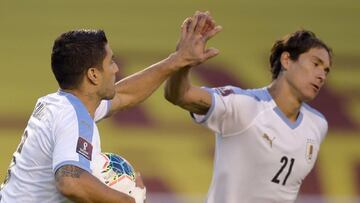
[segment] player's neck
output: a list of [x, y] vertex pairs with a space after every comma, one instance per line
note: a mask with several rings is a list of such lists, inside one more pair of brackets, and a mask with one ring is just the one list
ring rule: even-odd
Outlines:
[[79, 89], [74, 89], [68, 90], [70, 89], [65, 90], [61, 90], [70, 93], [78, 98], [84, 105], [87, 109], [91, 117], [94, 118], [94, 116], [96, 109], [100, 103], [101, 100], [97, 96], [95, 93], [88, 92], [83, 90], [82, 88], [77, 88]]
[[274, 100], [279, 109], [284, 113], [288, 119], [294, 122], [296, 121], [300, 111], [301, 105], [302, 103], [291, 89], [289, 85], [282, 80], [274, 80], [270, 85], [268, 90], [270, 94]]

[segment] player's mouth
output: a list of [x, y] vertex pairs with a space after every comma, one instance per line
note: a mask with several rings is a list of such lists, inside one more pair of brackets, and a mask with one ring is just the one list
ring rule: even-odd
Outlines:
[[311, 84], [311, 85], [316, 93], [317, 92], [320, 90], [320, 86], [319, 86], [315, 84]]

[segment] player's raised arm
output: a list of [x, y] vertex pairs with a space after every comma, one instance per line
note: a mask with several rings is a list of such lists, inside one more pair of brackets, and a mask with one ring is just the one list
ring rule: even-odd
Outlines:
[[[116, 85], [116, 94], [112, 102], [110, 113], [133, 106], [143, 101], [155, 91], [170, 75], [179, 70], [189, 66], [193, 66], [203, 62], [217, 55], [218, 51], [215, 49], [206, 49], [206, 42], [219, 31], [222, 29], [220, 27], [209, 29], [209, 24], [205, 23], [211, 19], [207, 13], [197, 12], [194, 16], [187, 18], [184, 22], [181, 28], [181, 36], [177, 47], [177, 51], [173, 53], [167, 58], [143, 70], [121, 80]], [[202, 33], [205, 29], [208, 32]]]
[[[185, 68], [178, 70], [177, 72], [170, 76], [166, 83], [165, 88], [165, 98], [172, 103], [179, 106], [184, 109], [197, 114], [206, 114], [211, 105], [211, 95], [205, 90], [199, 87], [193, 86], [189, 78], [189, 74], [190, 70], [193, 66], [190, 65]], [[198, 28], [203, 30], [197, 30], [206, 40], [208, 40], [222, 30], [221, 26], [215, 26], [215, 22], [210, 17], [207, 17], [205, 22], [206, 26]], [[214, 53], [218, 54], [218, 50], [211, 48], [207, 49], [203, 45], [203, 49], [205, 53]], [[191, 30], [192, 24], [189, 26]], [[181, 48], [181, 40], [179, 45]]]
[[167, 81], [165, 87], [165, 98], [170, 102], [181, 107], [182, 108], [191, 112], [202, 115], [206, 114], [209, 109], [211, 105], [211, 97], [210, 93], [203, 89], [199, 87], [192, 85], [189, 78], [190, 67], [185, 69], [180, 70], [170, 77]]
[[136, 203], [135, 199], [125, 194], [118, 191], [114, 190], [102, 183], [96, 178], [92, 175], [86, 171], [76, 166], [70, 165], [64, 165], [57, 170], [55, 174], [56, 186], [59, 191], [65, 196], [69, 199], [75, 202], [83, 203], [85, 202], [110, 203], [114, 202], [119, 203]]

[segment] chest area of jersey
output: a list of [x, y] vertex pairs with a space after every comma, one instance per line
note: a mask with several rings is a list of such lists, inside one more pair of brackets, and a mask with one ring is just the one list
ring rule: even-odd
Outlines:
[[314, 165], [319, 151], [319, 145], [318, 134], [310, 128], [306, 128], [300, 125], [295, 129], [290, 128], [282, 124], [281, 121], [276, 121], [276, 118], [270, 119], [266, 119], [260, 119], [253, 125], [249, 128], [242, 139], [249, 146], [254, 147], [255, 151], [250, 155], [257, 165], [268, 166], [268, 168], [272, 168], [275, 177], [274, 181], [278, 181], [275, 176], [277, 172], [279, 176], [283, 175], [282, 181], [284, 180], [287, 174], [285, 171], [291, 171], [293, 181], [300, 181], [310, 172]]
[[309, 162], [313, 161], [318, 151], [320, 142], [319, 137], [318, 131], [313, 127], [312, 123], [310, 123], [305, 119], [302, 118], [302, 121], [296, 126], [290, 126], [285, 122], [281, 119], [275, 114], [267, 114], [263, 116], [258, 117], [255, 122], [251, 125], [246, 134], [250, 135], [249, 139], [253, 140], [258, 147], [263, 149], [268, 153], [274, 153], [285, 154], [296, 157], [300, 158], [301, 157], [305, 159], [305, 161]]

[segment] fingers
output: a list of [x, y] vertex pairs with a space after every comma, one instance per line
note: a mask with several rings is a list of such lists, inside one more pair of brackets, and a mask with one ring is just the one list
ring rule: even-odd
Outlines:
[[215, 21], [212, 18], [212, 17], [208, 11], [204, 13], [207, 15], [207, 19], [206, 20], [205, 25], [201, 33], [203, 35], [210, 31], [210, 30], [214, 29], [215, 25]]
[[196, 12], [191, 18], [189, 23], [187, 27], [188, 34], [202, 34], [206, 32], [210, 29], [211, 30], [214, 26], [214, 22], [213, 22], [209, 12], [208, 11], [204, 12], [196, 11]]
[[204, 34], [204, 40], [207, 41], [217, 34], [218, 33], [223, 30], [222, 26], [218, 26], [220, 25], [217, 26], [211, 30], [209, 31]]
[[196, 14], [192, 17], [193, 21], [189, 23], [191, 23], [190, 29], [194, 29], [195, 30], [190, 30], [191, 33], [188, 34], [193, 34], [197, 35], [200, 34], [204, 37], [205, 41], [209, 40], [219, 32], [223, 29], [222, 28], [221, 26], [216, 26], [216, 24], [215, 22], [210, 15], [211, 14], [207, 11], [208, 12], [196, 12]]
[[176, 47], [176, 51], [178, 51], [180, 47], [182, 40], [183, 40], [187, 37], [187, 33], [189, 29], [189, 27], [192, 21], [192, 19], [193, 18], [190, 17], [186, 18], [183, 22], [181, 26], [181, 33], [180, 38], [178, 42]]
[[140, 173], [138, 172], [136, 172], [136, 177], [135, 182], [137, 187], [144, 188], [145, 186], [141, 177]]
[[214, 48], [206, 49], [206, 45], [208, 40], [214, 36], [223, 29], [221, 26], [216, 26], [215, 22], [210, 15], [209, 12], [201, 12], [197, 11], [193, 16], [188, 18], [183, 21], [181, 28], [181, 37], [177, 45], [176, 50], [176, 56], [181, 63], [181, 67], [185, 67], [191, 65], [195, 65], [203, 62], [219, 54], [218, 50]]
[[206, 13], [200, 13], [194, 17], [198, 19], [198, 22], [196, 26], [195, 27], [194, 33], [197, 34], [202, 34], [202, 33], [205, 29], [205, 27], [208, 27], [207, 22], [207, 21], [209, 17]]
[[200, 13], [199, 11], [196, 11], [195, 15], [192, 17], [192, 20], [189, 27], [188, 32], [191, 34], [195, 32], [195, 29], [198, 23], [199, 17], [198, 17]]
[[205, 57], [204, 55], [205, 60], [207, 60], [214, 57], [219, 54], [219, 50], [215, 48], [209, 48], [205, 50]]
[[181, 26], [181, 35], [183, 39], [185, 37], [190, 25], [192, 21], [192, 19], [193, 18], [189, 17], [187, 18], [186, 18]]

